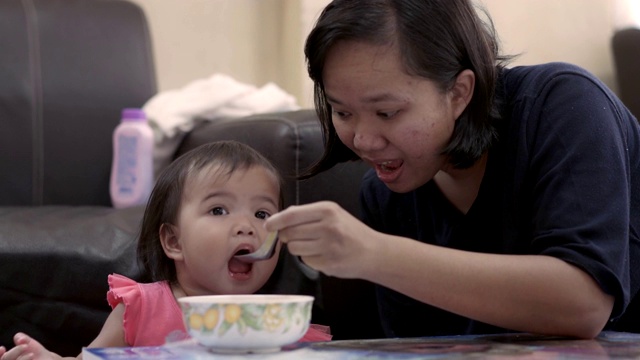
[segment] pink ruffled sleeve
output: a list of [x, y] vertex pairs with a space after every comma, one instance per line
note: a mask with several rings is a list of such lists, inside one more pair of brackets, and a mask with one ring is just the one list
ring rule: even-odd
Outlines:
[[332, 339], [332, 335], [330, 333], [330, 329], [328, 326], [313, 324], [311, 324], [305, 335], [298, 342], [320, 342], [329, 341]]
[[112, 309], [116, 307], [119, 303], [123, 303], [125, 307], [123, 318], [123, 323], [125, 339], [128, 345], [134, 344], [134, 337], [137, 332], [138, 317], [140, 313], [141, 299], [141, 292], [137, 282], [124, 276], [117, 274], [108, 275], [109, 290], [107, 293], [107, 300]]

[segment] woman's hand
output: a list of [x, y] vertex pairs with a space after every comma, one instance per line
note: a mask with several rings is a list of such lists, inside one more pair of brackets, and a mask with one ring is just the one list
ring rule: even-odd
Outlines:
[[281, 242], [286, 243], [290, 253], [301, 257], [307, 265], [328, 275], [337, 276], [344, 278], [364, 278], [369, 269], [375, 267], [375, 259], [377, 255], [376, 247], [382, 244], [379, 240], [380, 234], [364, 224], [334, 202], [323, 201], [310, 204], [290, 207], [270, 217], [265, 224], [268, 230], [278, 230]]

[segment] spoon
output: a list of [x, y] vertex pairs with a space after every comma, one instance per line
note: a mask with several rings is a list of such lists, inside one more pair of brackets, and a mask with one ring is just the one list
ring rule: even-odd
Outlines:
[[268, 233], [267, 237], [263, 244], [255, 251], [251, 253], [240, 255], [233, 256], [236, 258], [244, 262], [248, 262], [250, 263], [258, 261], [270, 259], [274, 255], [276, 246], [278, 241], [278, 231], [273, 231]]

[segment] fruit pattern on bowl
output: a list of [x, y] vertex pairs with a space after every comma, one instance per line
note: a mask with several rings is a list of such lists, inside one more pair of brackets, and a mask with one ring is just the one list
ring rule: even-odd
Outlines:
[[312, 303], [263, 304], [237, 304], [233, 303], [225, 304], [183, 304], [186, 317], [189, 330], [212, 334], [221, 337], [234, 328], [241, 335], [245, 335], [249, 328], [260, 332], [285, 333], [293, 326], [305, 331], [311, 309]]

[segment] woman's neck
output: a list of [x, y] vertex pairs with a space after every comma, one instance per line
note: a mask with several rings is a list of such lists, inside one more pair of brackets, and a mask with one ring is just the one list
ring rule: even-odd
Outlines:
[[433, 177], [436, 184], [445, 197], [449, 200], [454, 207], [464, 214], [468, 212], [477, 197], [486, 167], [487, 157], [487, 152], [471, 167], [466, 169], [444, 169], [440, 171]]

